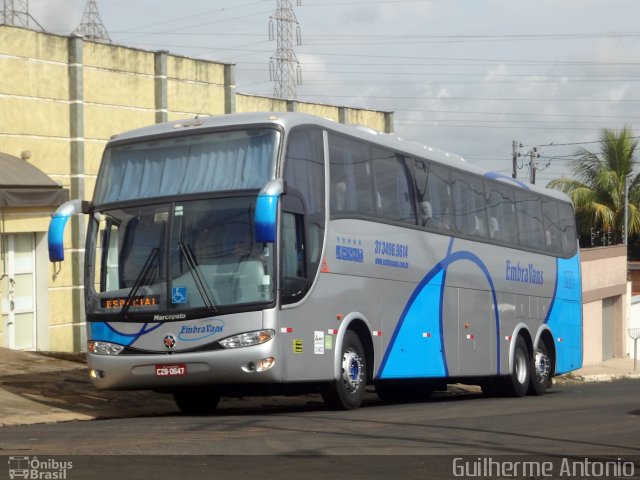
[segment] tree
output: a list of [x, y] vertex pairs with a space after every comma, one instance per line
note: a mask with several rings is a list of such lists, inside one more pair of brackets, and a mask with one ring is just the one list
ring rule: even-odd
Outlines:
[[578, 149], [575, 154], [577, 158], [570, 163], [577, 179], [562, 178], [551, 181], [546, 187], [564, 191], [573, 201], [581, 234], [590, 235], [591, 229], [607, 231], [612, 230], [614, 244], [622, 240], [624, 224], [625, 182], [629, 182], [628, 229], [627, 236], [640, 233], [640, 173], [635, 173], [638, 163], [635, 158], [635, 154], [639, 139], [634, 136], [630, 126], [626, 126], [618, 132], [605, 128], [600, 133], [601, 152], [596, 153], [583, 148]]

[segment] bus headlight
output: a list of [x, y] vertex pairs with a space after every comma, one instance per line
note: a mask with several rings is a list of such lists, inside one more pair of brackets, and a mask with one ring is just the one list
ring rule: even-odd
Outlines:
[[88, 341], [88, 352], [99, 355], [118, 355], [124, 350], [124, 346], [108, 342], [98, 341]]
[[237, 348], [261, 344], [266, 342], [273, 338], [275, 334], [275, 330], [263, 330], [259, 331], [249, 332], [229, 337], [219, 341], [220, 345], [225, 348]]

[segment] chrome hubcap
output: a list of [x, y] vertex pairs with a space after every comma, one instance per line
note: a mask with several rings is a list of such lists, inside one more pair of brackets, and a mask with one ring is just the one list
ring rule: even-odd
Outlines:
[[363, 363], [361, 357], [354, 351], [348, 350], [344, 353], [342, 365], [342, 379], [347, 391], [352, 393], [358, 389], [364, 379]]
[[543, 383], [548, 377], [550, 369], [550, 364], [549, 359], [545, 353], [537, 349], [535, 356], [535, 372], [538, 383]]

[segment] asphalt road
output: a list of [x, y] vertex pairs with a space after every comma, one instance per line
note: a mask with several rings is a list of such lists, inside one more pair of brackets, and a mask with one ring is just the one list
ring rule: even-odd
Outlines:
[[[318, 397], [310, 396], [307, 402], [284, 397], [275, 402], [252, 402], [249, 406], [242, 400], [225, 401], [216, 415], [201, 417], [170, 415], [136, 418], [9, 427], [0, 429], [0, 447], [5, 455], [39, 456], [110, 455], [114, 457], [75, 457], [78, 467], [66, 477], [72, 480], [85, 464], [90, 465], [93, 473], [102, 472], [106, 478], [149, 478], [148, 473], [161, 468], [155, 478], [170, 478], [162, 475], [191, 469], [187, 478], [198, 478], [198, 471], [210, 478], [303, 478], [315, 477], [354, 478], [395, 478], [402, 470], [404, 478], [449, 478], [453, 456], [540, 455], [562, 457], [613, 457], [640, 460], [640, 382], [631, 380], [596, 384], [559, 384], [544, 397], [506, 398], [487, 398], [471, 393], [433, 398], [426, 402], [384, 406], [371, 394], [361, 409], [348, 412], [327, 412]], [[142, 476], [122, 476], [125, 468], [141, 469]], [[117, 466], [118, 477], [107, 475]], [[298, 457], [275, 457], [271, 455], [290, 455]]]

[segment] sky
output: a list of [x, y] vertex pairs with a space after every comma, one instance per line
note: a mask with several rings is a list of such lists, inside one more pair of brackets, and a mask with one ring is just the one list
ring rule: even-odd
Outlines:
[[[394, 111], [395, 135], [456, 153], [481, 168], [511, 174], [513, 141], [518, 141], [518, 179], [529, 179], [529, 153], [535, 146], [540, 156], [536, 161], [536, 184], [543, 184], [571, 171], [569, 165], [579, 147], [599, 152], [599, 132], [604, 127], [618, 130], [628, 123], [640, 135], [640, 3], [636, 0], [300, 0], [291, 0], [301, 33], [301, 44], [293, 46], [302, 70], [302, 84], [297, 86], [297, 100]], [[269, 22], [276, 9], [276, 0], [97, 0], [101, 18], [114, 43], [151, 50], [167, 50], [176, 54], [235, 64], [238, 92], [272, 96], [275, 88], [269, 77], [269, 63], [277, 44], [269, 39]], [[87, 0], [30, 0], [30, 13], [48, 31], [68, 36], [79, 24]]]

